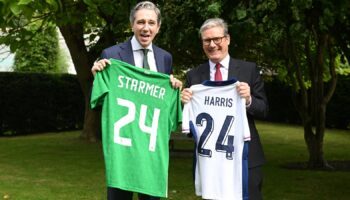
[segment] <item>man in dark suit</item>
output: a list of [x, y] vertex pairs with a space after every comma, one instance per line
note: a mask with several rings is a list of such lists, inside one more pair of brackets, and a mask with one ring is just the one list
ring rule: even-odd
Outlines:
[[203, 46], [203, 49], [209, 61], [187, 72], [186, 77], [185, 89], [182, 92], [182, 102], [185, 103], [189, 102], [192, 96], [192, 92], [189, 87], [195, 84], [199, 84], [206, 80], [215, 80], [216, 64], [220, 63], [221, 80], [228, 80], [234, 78], [240, 81], [237, 90], [241, 97], [246, 99], [246, 105], [247, 115], [251, 136], [251, 141], [249, 145], [249, 156], [248, 160], [249, 170], [249, 199], [254, 200], [262, 199], [261, 189], [262, 185], [262, 174], [261, 167], [265, 161], [263, 150], [256, 127], [254, 122], [254, 118], [261, 118], [266, 117], [268, 109], [267, 99], [264, 90], [264, 84], [259, 72], [254, 63], [231, 58], [228, 52], [230, 41], [230, 36], [228, 33], [227, 25], [220, 17], [206, 20], [200, 29]]
[[[151, 43], [160, 29], [161, 19], [160, 11], [152, 2], [146, 1], [139, 3], [131, 10], [130, 17], [130, 21], [134, 36], [129, 40], [123, 43], [104, 49], [101, 54], [99, 61], [94, 63], [94, 65], [91, 70], [94, 76], [97, 71], [103, 70], [106, 65], [111, 63], [107, 60], [110, 58], [118, 59], [138, 67], [143, 67], [144, 56], [147, 58], [148, 66], [150, 70], [168, 74], [172, 74], [172, 57], [170, 53]], [[171, 75], [171, 81], [174, 87], [179, 87], [181, 83]], [[146, 57], [145, 54], [144, 49], [147, 49]]]
[[[134, 33], [133, 37], [129, 40], [123, 43], [109, 47], [102, 51], [99, 61], [95, 62], [91, 70], [94, 76], [98, 70], [99, 71], [103, 70], [110, 63], [109, 58], [112, 58], [121, 60], [135, 66], [167, 74], [170, 74], [170, 82], [174, 88], [179, 88], [182, 86], [182, 82], [178, 80], [171, 75], [172, 71], [172, 58], [171, 54], [151, 43], [152, 42], [159, 30], [161, 24], [160, 11], [152, 2], [144, 1], [139, 3], [131, 10], [130, 19], [131, 26]], [[133, 192], [124, 190], [117, 188], [107, 187], [107, 200], [132, 200]], [[139, 200], [157, 200], [161, 198], [155, 197], [143, 194], [139, 194]]]

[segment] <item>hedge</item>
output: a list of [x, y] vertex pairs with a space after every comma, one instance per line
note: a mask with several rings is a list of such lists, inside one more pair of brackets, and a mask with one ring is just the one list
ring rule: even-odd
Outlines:
[[[289, 87], [277, 80], [273, 80], [265, 83], [265, 88], [269, 103], [270, 111], [267, 119], [268, 121], [286, 123], [301, 124], [301, 120], [298, 114], [292, 101], [291, 92]], [[350, 129], [350, 97], [348, 94], [350, 90], [350, 76], [339, 76], [335, 92], [327, 106], [326, 117], [326, 128]]]
[[[79, 84], [75, 75], [62, 74], [1, 72], [0, 75], [0, 107], [0, 135], [15, 135], [55, 131], [81, 129], [83, 125], [84, 111], [84, 98]], [[270, 110], [267, 120], [274, 122], [301, 124], [301, 120], [292, 103], [290, 89], [276, 80], [265, 83], [265, 89], [268, 97]], [[329, 128], [350, 129], [350, 97], [348, 93], [350, 90], [350, 77], [339, 76], [337, 88], [327, 108], [326, 125]]]
[[75, 75], [63, 74], [31, 73], [24, 73], [4, 72], [0, 74], [0, 95], [1, 93], [0, 104], [1, 108], [0, 115], [0, 135], [7, 135], [36, 133], [41, 132], [77, 129], [81, 128], [83, 124], [84, 100], [80, 86]]

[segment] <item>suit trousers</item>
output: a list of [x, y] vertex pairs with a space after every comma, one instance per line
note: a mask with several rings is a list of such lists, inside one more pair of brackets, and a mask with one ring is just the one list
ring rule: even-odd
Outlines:
[[249, 168], [248, 173], [248, 182], [249, 200], [261, 200], [263, 199], [262, 194], [262, 189], [263, 179], [263, 175], [262, 171], [261, 166], [257, 166], [259, 167]]
[[[107, 200], [132, 200], [133, 196], [133, 192], [119, 189], [117, 188], [108, 187], [107, 190]], [[160, 198], [158, 197], [154, 197], [152, 196], [139, 193], [138, 194], [138, 199], [141, 200], [160, 200]]]

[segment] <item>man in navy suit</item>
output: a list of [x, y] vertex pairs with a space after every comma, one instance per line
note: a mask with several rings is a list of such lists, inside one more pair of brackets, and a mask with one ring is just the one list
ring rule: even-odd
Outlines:
[[189, 86], [202, 83], [205, 80], [215, 80], [216, 64], [220, 64], [221, 80], [228, 80], [234, 78], [240, 82], [237, 88], [237, 90], [241, 97], [246, 99], [246, 105], [248, 121], [251, 135], [251, 140], [249, 146], [249, 156], [248, 160], [249, 172], [249, 200], [257, 200], [262, 199], [261, 189], [262, 185], [262, 174], [261, 167], [265, 161], [263, 150], [256, 127], [254, 122], [254, 118], [262, 118], [266, 117], [268, 109], [268, 104], [264, 89], [264, 84], [255, 63], [235, 59], [231, 58], [228, 52], [230, 41], [230, 36], [228, 32], [227, 24], [220, 17], [206, 20], [200, 29], [203, 48], [204, 51], [209, 60], [209, 61], [187, 72], [185, 86], [187, 87], [182, 92], [182, 102], [185, 103], [189, 102], [192, 96], [192, 92]]
[[[94, 76], [97, 71], [103, 70], [106, 65], [110, 63], [109, 58], [118, 59], [138, 67], [147, 67], [150, 70], [168, 74], [170, 74], [170, 82], [174, 88], [181, 88], [182, 82], [172, 76], [172, 58], [171, 54], [151, 43], [160, 29], [161, 21], [160, 11], [152, 2], [144, 1], [139, 3], [131, 10], [130, 19], [132, 30], [134, 34], [131, 39], [123, 43], [109, 47], [103, 50], [100, 57], [101, 59], [95, 63], [91, 70]], [[107, 187], [107, 200], [131, 200], [134, 192], [122, 190], [117, 188]], [[161, 198], [155, 197], [143, 194], [139, 194], [139, 200], [157, 200]], [[144, 59], [146, 55], [147, 64], [145, 66]], [[147, 48], [147, 52], [143, 51]]]
[[101, 54], [99, 61], [94, 63], [94, 65], [91, 70], [94, 76], [97, 71], [103, 70], [106, 65], [111, 63], [107, 60], [110, 58], [118, 59], [138, 67], [143, 67], [143, 62], [144, 54], [143, 49], [148, 49], [147, 58], [150, 70], [159, 72], [169, 74], [173, 87], [178, 88], [183, 85], [180, 81], [173, 77], [172, 72], [172, 57], [170, 53], [156, 46], [152, 42], [156, 35], [159, 31], [161, 23], [161, 16], [160, 11], [152, 2], [144, 1], [139, 3], [131, 10], [130, 19], [131, 26], [134, 33], [131, 39], [123, 43], [104, 49]]

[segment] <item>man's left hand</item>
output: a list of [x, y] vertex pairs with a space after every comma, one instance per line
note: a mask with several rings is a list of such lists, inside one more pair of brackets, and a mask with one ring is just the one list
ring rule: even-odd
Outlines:
[[238, 92], [241, 97], [246, 99], [246, 105], [250, 105], [251, 98], [250, 87], [247, 83], [243, 82], [240, 82], [237, 86], [237, 88], [236, 86]]
[[176, 78], [171, 74], [170, 77], [170, 81], [172, 85], [172, 87], [176, 89], [179, 88], [181, 91], [182, 87], [182, 82]]

